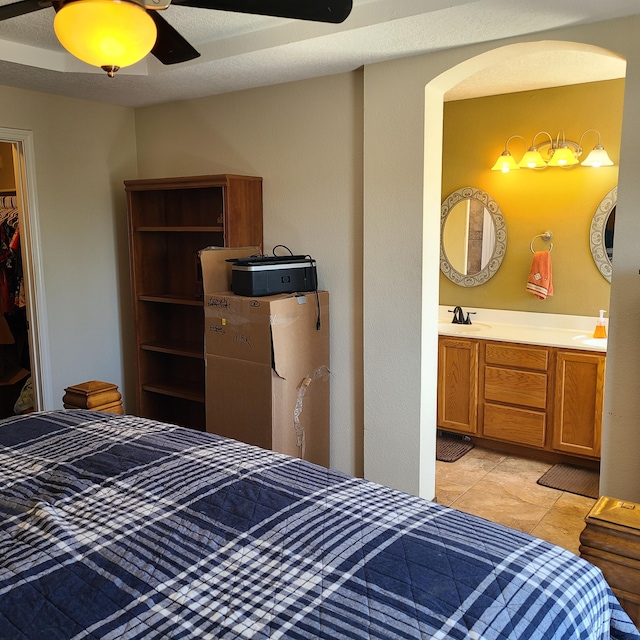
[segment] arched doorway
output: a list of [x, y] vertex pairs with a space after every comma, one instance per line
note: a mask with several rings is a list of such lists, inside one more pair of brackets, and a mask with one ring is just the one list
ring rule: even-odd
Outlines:
[[[482, 89], [483, 78], [502, 88], [497, 92], [507, 93], [551, 86], [589, 82], [606, 78], [624, 76], [625, 60], [610, 51], [584, 44], [569, 42], [544, 41], [511, 45], [490, 51], [463, 62], [438, 76], [425, 87], [425, 184], [423, 254], [434, 251], [434, 221], [439, 219], [439, 203], [436, 211], [434, 192], [440, 192], [440, 186], [433, 176], [440, 177], [442, 168], [442, 103], [447, 92], [455, 91], [457, 87], [469, 87], [478, 91], [486, 91], [475, 95], [491, 95], [495, 88]], [[433, 479], [435, 493], [435, 471], [431, 468], [433, 461], [422, 456], [420, 465], [421, 487], [430, 486]], [[527, 78], [526, 70], [536, 68], [534, 63], [543, 61], [539, 68], [552, 70], [551, 78], [544, 80], [544, 73], [534, 74]], [[432, 380], [432, 364], [422, 359], [422, 380]], [[421, 441], [429, 441], [432, 437], [428, 424], [424, 421], [421, 426]], [[423, 291], [424, 304], [433, 305], [433, 298], [428, 298]], [[592, 70], [601, 66], [603, 76], [593, 75]], [[563, 60], [567, 60], [567, 69], [562, 73]], [[432, 312], [431, 308], [423, 307], [423, 314]], [[434, 144], [434, 140], [441, 140], [439, 145]], [[577, 67], [581, 69], [581, 75], [576, 72]], [[428, 448], [420, 447], [423, 453]]]

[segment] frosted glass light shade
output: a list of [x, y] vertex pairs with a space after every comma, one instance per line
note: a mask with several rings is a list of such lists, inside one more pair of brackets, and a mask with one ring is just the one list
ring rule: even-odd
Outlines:
[[584, 166], [598, 167], [603, 166], [613, 166], [613, 162], [608, 155], [605, 149], [601, 145], [597, 145], [588, 155], [585, 159], [581, 164]]
[[542, 157], [539, 151], [534, 148], [530, 148], [524, 155], [520, 162], [518, 163], [521, 168], [541, 168], [546, 166], [546, 163]]
[[547, 166], [569, 166], [577, 164], [578, 160], [573, 150], [568, 147], [560, 147], [555, 149], [551, 158]]
[[77, 0], [64, 5], [56, 14], [54, 21], [54, 30], [61, 44], [74, 56], [87, 63], [104, 69], [111, 75], [120, 68], [132, 65], [146, 56], [155, 44], [157, 33], [154, 21], [143, 7], [132, 2], [117, 0]]
[[520, 168], [511, 155], [508, 151], [504, 151], [498, 159], [494, 165], [491, 170], [496, 171], [501, 171], [506, 173], [512, 170], [516, 170]]

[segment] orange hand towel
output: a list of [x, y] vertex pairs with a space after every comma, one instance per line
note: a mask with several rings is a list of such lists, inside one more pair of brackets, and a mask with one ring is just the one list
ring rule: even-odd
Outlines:
[[553, 296], [551, 255], [549, 251], [534, 252], [531, 268], [526, 286], [526, 290], [543, 300], [548, 296]]

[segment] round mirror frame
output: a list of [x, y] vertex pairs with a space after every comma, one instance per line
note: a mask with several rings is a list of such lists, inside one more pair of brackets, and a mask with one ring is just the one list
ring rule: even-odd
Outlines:
[[[473, 287], [486, 283], [497, 271], [501, 265], [506, 251], [506, 241], [507, 237], [505, 220], [499, 205], [490, 195], [480, 189], [472, 187], [465, 187], [452, 192], [443, 202], [441, 208], [440, 235], [440, 269], [444, 275], [457, 285], [464, 287]], [[450, 263], [445, 251], [443, 242], [444, 228], [447, 218], [455, 206], [460, 202], [469, 199], [475, 199], [482, 203], [489, 212], [493, 220], [496, 234], [494, 252], [487, 264], [481, 271], [472, 275], [465, 275], [456, 270]]]
[[605, 242], [604, 232], [609, 216], [611, 212], [617, 204], [617, 191], [618, 187], [616, 186], [607, 193], [600, 202], [593, 217], [591, 224], [589, 237], [590, 247], [593, 259], [601, 275], [609, 282], [611, 282], [612, 270], [612, 264], [607, 254]]

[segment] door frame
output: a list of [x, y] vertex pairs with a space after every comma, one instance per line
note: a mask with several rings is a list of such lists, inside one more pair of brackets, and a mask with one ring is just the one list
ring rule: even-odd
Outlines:
[[0, 128], [0, 141], [12, 144], [14, 150], [16, 186], [19, 206], [20, 237], [27, 304], [27, 312], [30, 359], [32, 367], [31, 373], [34, 396], [34, 409], [39, 410], [51, 409], [54, 405], [52, 383], [47, 313], [41, 252], [39, 214], [37, 200], [35, 156], [32, 131], [6, 128]]

